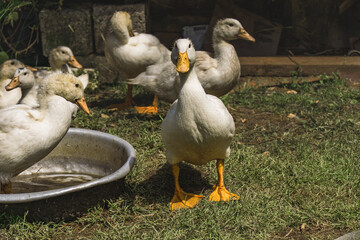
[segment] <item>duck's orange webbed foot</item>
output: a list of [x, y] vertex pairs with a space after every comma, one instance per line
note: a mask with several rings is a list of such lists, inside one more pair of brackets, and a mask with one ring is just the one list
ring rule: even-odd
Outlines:
[[204, 196], [200, 195], [193, 194], [184, 192], [181, 188], [180, 191], [175, 191], [175, 193], [170, 203], [170, 207], [168, 207], [172, 210], [175, 210], [183, 208], [191, 208], [195, 206]]
[[209, 200], [212, 201], [223, 201], [238, 200], [241, 198], [237, 195], [229, 192], [224, 186], [220, 187], [217, 185], [215, 185], [214, 188], [215, 189], [211, 195], [210, 194]]
[[155, 115], [158, 113], [158, 100], [157, 96], [155, 96], [153, 102], [151, 106], [143, 107], [135, 107], [135, 109], [136, 109], [138, 113], [142, 114]]
[[210, 196], [209, 200], [212, 201], [224, 201], [235, 200], [239, 200], [240, 198], [238, 195], [231, 193], [225, 188], [224, 181], [223, 173], [224, 165], [224, 160], [222, 159], [218, 159], [220, 160], [217, 160], [218, 183], [213, 187], [214, 191], [213, 192]]

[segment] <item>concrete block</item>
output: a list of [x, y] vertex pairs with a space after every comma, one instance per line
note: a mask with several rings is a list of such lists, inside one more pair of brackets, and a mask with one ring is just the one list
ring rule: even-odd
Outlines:
[[143, 33], [146, 32], [146, 23], [145, 4], [121, 5], [104, 5], [94, 4], [93, 9], [94, 31], [95, 45], [96, 53], [100, 54], [104, 54], [104, 41], [107, 35], [112, 31], [111, 29], [110, 20], [114, 12], [119, 11], [125, 11], [129, 13], [131, 17], [134, 30], [139, 33]]
[[64, 9], [60, 11], [56, 10], [45, 10], [40, 11], [39, 15], [41, 36], [43, 52], [44, 56], [47, 56], [51, 49], [60, 45], [64, 45], [71, 48], [75, 56], [83, 55], [87, 55], [93, 52], [92, 28], [91, 23], [90, 9]]

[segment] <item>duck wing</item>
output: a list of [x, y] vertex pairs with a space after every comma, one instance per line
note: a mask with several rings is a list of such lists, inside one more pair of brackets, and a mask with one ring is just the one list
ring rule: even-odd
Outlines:
[[35, 122], [39, 122], [43, 119], [43, 115], [37, 110], [33, 109], [29, 106], [23, 104], [19, 104], [17, 105], [11, 106], [1, 110], [0, 113], [0, 133], [8, 133], [16, 129], [23, 129], [23, 130], [31, 128], [33, 123]]
[[172, 103], [177, 99], [179, 90], [180, 83], [179, 76], [172, 62], [168, 61], [168, 62], [147, 66], [146, 71], [140, 74], [136, 77], [132, 79], [128, 79], [127, 82], [129, 84], [142, 86], [149, 91], [153, 93], [157, 96], [162, 100], [167, 102]]
[[196, 61], [195, 65], [198, 78], [202, 85], [205, 90], [210, 89], [213, 84], [213, 78], [218, 79], [219, 74], [218, 69], [218, 61], [211, 56], [213, 56], [211, 53], [203, 51], [197, 51], [196, 54]]

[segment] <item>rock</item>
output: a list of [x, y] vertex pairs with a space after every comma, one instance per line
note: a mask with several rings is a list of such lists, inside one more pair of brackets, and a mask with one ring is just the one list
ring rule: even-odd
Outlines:
[[95, 45], [96, 53], [100, 54], [104, 54], [104, 41], [106, 37], [111, 31], [111, 26], [109, 22], [114, 12], [119, 11], [124, 11], [128, 12], [131, 16], [132, 22], [133, 27], [136, 32], [142, 33], [146, 32], [146, 21], [145, 8], [145, 4], [121, 5], [104, 5], [94, 4], [93, 8], [94, 30]]
[[356, 232], [352, 232], [347, 234], [335, 239], [336, 240], [356, 240], [360, 239], [360, 231], [354, 231]]
[[45, 10], [47, 9], [40, 11], [39, 15], [41, 35], [43, 55], [47, 56], [51, 49], [57, 46], [62, 45], [70, 47], [75, 55], [87, 55], [93, 52], [92, 30], [90, 14], [90, 9], [64, 9], [60, 11], [56, 10]]

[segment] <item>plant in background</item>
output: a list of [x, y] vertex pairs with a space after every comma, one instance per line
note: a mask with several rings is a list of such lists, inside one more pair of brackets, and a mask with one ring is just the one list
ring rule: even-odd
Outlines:
[[6, 55], [16, 56], [22, 53], [27, 53], [35, 44], [39, 42], [39, 33], [38, 29], [37, 18], [32, 18], [32, 17], [36, 11], [35, 6], [35, 0], [31, 1], [11, 0], [4, 0], [0, 2], [0, 36], [2, 40], [0, 44], [0, 61], [2, 60], [2, 56], [8, 56]]
[[11, 20], [16, 14], [18, 18], [17, 10], [22, 7], [28, 5], [32, 3], [28, 1], [10, 0], [5, 0], [0, 2], [0, 21], [4, 20], [2, 19], [7, 19], [7, 21]]
[[18, 11], [23, 7], [32, 3], [28, 1], [10, 0], [5, 0], [0, 3], [0, 19], [1, 23], [3, 20], [5, 24], [11, 24], [12, 27], [14, 27], [14, 22], [18, 21], [19, 17], [19, 15]]
[[7, 53], [1, 50], [0, 51], [0, 64], [1, 64], [5, 61], [9, 59], [9, 56], [6, 54]]

